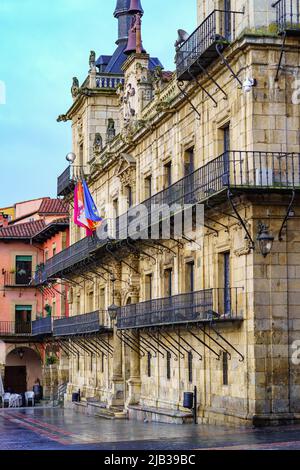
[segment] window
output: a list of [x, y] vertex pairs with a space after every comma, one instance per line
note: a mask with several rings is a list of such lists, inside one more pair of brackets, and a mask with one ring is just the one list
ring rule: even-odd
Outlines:
[[76, 310], [75, 315], [79, 315], [80, 313], [80, 309], [81, 311], [80, 306], [80, 298], [78, 295], [76, 302]]
[[95, 292], [91, 291], [88, 293], [87, 306], [88, 312], [93, 312], [94, 308], [94, 293]]
[[51, 313], [54, 318], [56, 315], [56, 299], [54, 298], [52, 302], [52, 313]]
[[153, 278], [152, 274], [149, 274], [145, 276], [145, 301], [152, 300], [152, 293], [153, 295], [152, 288], [152, 278]]
[[91, 353], [90, 356], [90, 370], [92, 373], [93, 369], [93, 353]]
[[229, 41], [231, 41], [231, 28], [232, 24], [231, 13], [231, 0], [223, 0], [219, 3], [221, 3], [220, 10], [223, 10], [224, 14], [224, 37]]
[[218, 304], [220, 314], [226, 315], [231, 313], [231, 277], [230, 256], [230, 252], [224, 252], [219, 255], [219, 288], [220, 286], [219, 293], [219, 306]]
[[67, 236], [66, 232], [63, 232], [61, 236], [62, 250], [65, 250], [67, 247]]
[[56, 246], [55, 242], [52, 246], [52, 255], [55, 256], [56, 254]]
[[99, 292], [99, 309], [101, 310], [105, 310], [105, 288], [101, 288]]
[[152, 357], [150, 352], [148, 352], [147, 359], [147, 374], [150, 379], [151, 376], [151, 359]]
[[230, 149], [231, 145], [230, 140], [230, 123], [228, 123], [220, 129], [221, 134], [220, 137], [221, 152], [223, 155], [224, 169], [223, 184], [228, 186], [229, 182], [230, 163]]
[[165, 292], [165, 296], [167, 297], [171, 297], [172, 295], [172, 283], [173, 273], [172, 268], [171, 268], [164, 270], [164, 274]]
[[125, 189], [126, 189], [126, 193], [127, 201], [128, 208], [131, 208], [133, 205], [133, 196], [132, 187], [128, 185]]
[[84, 162], [84, 147], [82, 142], [79, 147], [79, 165], [82, 166]]
[[188, 377], [189, 383], [192, 383], [193, 381], [193, 356], [192, 352], [189, 352], [188, 355]]
[[104, 360], [105, 356], [103, 352], [102, 351], [101, 362], [101, 372], [104, 373]]
[[79, 373], [80, 369], [80, 356], [78, 352], [77, 354], [77, 370]]
[[15, 308], [15, 331], [18, 335], [19, 334], [31, 333], [31, 328], [32, 310], [32, 306], [26, 305], [17, 305]]
[[194, 275], [195, 267], [194, 261], [192, 261], [187, 263], [186, 264], [186, 277], [185, 275], [186, 283], [186, 291], [187, 293], [194, 292], [195, 288], [194, 281], [195, 273]]
[[31, 281], [32, 275], [32, 256], [16, 256], [16, 284], [19, 285], [27, 285]]
[[152, 195], [152, 177], [151, 175], [146, 178], [145, 178], [144, 182], [144, 186], [145, 198], [146, 199], [150, 198]]
[[186, 176], [194, 172], [195, 167], [194, 166], [194, 147], [192, 147], [184, 152], [184, 176]]
[[191, 149], [186, 150], [184, 154], [184, 178], [185, 176], [184, 183], [184, 198], [185, 204], [192, 204], [194, 199], [195, 177], [194, 172], [195, 168], [194, 163], [194, 148], [189, 148]]
[[47, 250], [45, 250], [45, 260], [46, 262], [49, 258], [49, 251]]
[[113, 218], [117, 218], [119, 215], [119, 209], [118, 198], [117, 198], [113, 200]]
[[228, 354], [227, 352], [223, 352], [222, 356], [223, 374], [223, 385], [226, 386], [227, 386], [229, 382], [228, 381]]
[[170, 380], [171, 378], [171, 353], [169, 352], [167, 352], [167, 380]]
[[169, 162], [165, 165], [164, 166], [164, 188], [167, 188], [171, 186], [172, 184], [172, 164], [173, 163]]

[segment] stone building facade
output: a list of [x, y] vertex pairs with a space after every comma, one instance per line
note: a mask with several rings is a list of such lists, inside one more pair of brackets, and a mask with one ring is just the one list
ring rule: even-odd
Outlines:
[[[183, 422], [191, 416], [183, 406], [183, 394], [197, 388], [198, 422], [262, 425], [296, 421], [300, 412], [300, 376], [296, 347], [300, 329], [299, 306], [300, 255], [299, 196], [300, 180], [298, 75], [299, 71], [299, 1], [280, 0], [274, 7], [271, 1], [237, 1], [198, 1], [198, 29], [190, 35], [180, 32], [176, 47], [176, 72], [165, 72], [158, 61], [138, 49], [123, 56], [128, 33], [122, 36], [124, 43], [118, 70], [104, 72], [105, 56], [92, 63], [86, 82], [76, 88], [73, 105], [59, 120], [71, 120], [73, 128], [73, 150], [78, 158], [69, 170], [68, 184], [60, 194], [72, 199], [71, 182], [76, 178], [77, 164], [82, 169], [104, 222], [98, 234], [90, 239], [73, 224], [71, 230], [72, 248], [57, 255], [46, 264], [46, 275], [70, 279], [69, 303], [72, 321], [81, 325], [83, 315], [98, 315], [98, 327], [86, 330], [67, 328], [60, 335], [69, 352], [69, 383], [66, 401], [80, 388], [82, 399], [81, 407], [88, 409], [92, 403], [100, 403], [117, 416], [123, 410], [133, 418]], [[176, 237], [173, 228], [175, 213], [163, 217], [156, 223], [146, 216], [146, 231], [137, 240], [124, 221], [132, 228], [131, 209], [141, 215], [140, 203], [146, 206], [176, 203], [179, 214], [186, 205], [193, 207], [192, 226]], [[142, 11], [131, 10], [129, 2], [117, 2], [116, 17], [128, 26]], [[171, 236], [161, 227], [166, 219], [171, 223]], [[196, 206], [204, 217], [202, 224], [195, 220]], [[159, 231], [157, 239], [153, 235], [156, 227]], [[133, 33], [129, 28], [129, 44]], [[80, 341], [75, 332], [82, 332]]]

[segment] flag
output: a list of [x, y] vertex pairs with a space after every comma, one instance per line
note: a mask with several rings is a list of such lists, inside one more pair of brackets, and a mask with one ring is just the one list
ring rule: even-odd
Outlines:
[[74, 222], [77, 226], [85, 228], [87, 232], [87, 236], [90, 236], [92, 234], [91, 229], [89, 225], [89, 222], [86, 217], [85, 214], [84, 196], [83, 187], [81, 182], [78, 182], [75, 187], [74, 194]]
[[96, 230], [103, 220], [100, 216], [98, 210], [90, 192], [86, 182], [84, 179], [82, 182], [84, 197], [84, 201], [85, 215], [87, 222], [88, 220], [88, 225], [91, 230]]

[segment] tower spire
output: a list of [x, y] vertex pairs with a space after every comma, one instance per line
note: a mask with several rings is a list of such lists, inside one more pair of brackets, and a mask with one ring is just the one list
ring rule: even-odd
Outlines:
[[127, 45], [127, 49], [123, 52], [127, 55], [134, 53], [138, 53], [147, 52], [143, 48], [142, 42], [141, 23], [142, 25], [141, 19], [144, 13], [140, 0], [130, 0], [129, 14], [132, 15], [131, 28], [130, 26]]
[[116, 7], [114, 13], [114, 17], [118, 19], [118, 38], [116, 42], [117, 45], [123, 43], [127, 44], [128, 38], [128, 32], [130, 28], [132, 15], [129, 12], [130, 4], [130, 0], [117, 0]]

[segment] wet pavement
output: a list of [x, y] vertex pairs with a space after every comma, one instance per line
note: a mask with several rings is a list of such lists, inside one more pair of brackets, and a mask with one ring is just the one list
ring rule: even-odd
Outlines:
[[160, 450], [164, 451], [204, 449], [235, 450], [300, 450], [300, 425], [260, 429], [233, 428], [197, 425], [173, 425], [139, 422], [123, 420], [109, 420], [81, 415], [70, 410], [42, 408], [22, 409], [6, 410], [0, 409], [0, 450], [148, 450]]

